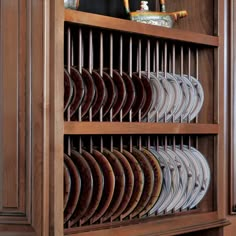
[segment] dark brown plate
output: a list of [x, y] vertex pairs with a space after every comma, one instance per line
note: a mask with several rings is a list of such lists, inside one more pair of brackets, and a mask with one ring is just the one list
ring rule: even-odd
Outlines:
[[93, 182], [94, 180], [93, 189], [93, 193], [90, 205], [89, 206], [88, 210], [87, 210], [85, 215], [81, 218], [80, 223], [83, 224], [91, 218], [95, 212], [101, 200], [104, 187], [104, 177], [101, 169], [99, 165], [93, 156], [88, 152], [84, 150], [82, 150], [82, 154], [85, 159], [88, 163], [91, 169], [93, 176]]
[[145, 89], [141, 80], [136, 73], [133, 73], [132, 76], [132, 80], [135, 86], [135, 90], [137, 95], [134, 103], [132, 107], [132, 117], [137, 120], [139, 110], [143, 110], [142, 109], [145, 103], [146, 99], [146, 93]]
[[123, 80], [125, 84], [127, 93], [127, 98], [123, 108], [123, 117], [124, 119], [127, 114], [128, 114], [132, 107], [135, 101], [136, 95], [135, 87], [133, 82], [129, 75], [127, 73], [123, 72], [122, 75]]
[[115, 177], [111, 165], [107, 159], [102, 153], [95, 149], [94, 149], [92, 154], [100, 166], [103, 172], [104, 178], [104, 190], [103, 192], [101, 201], [95, 213], [90, 220], [90, 224], [97, 222], [103, 215], [106, 211], [111, 203], [114, 192], [115, 186]]
[[110, 110], [114, 103], [117, 97], [116, 88], [114, 83], [111, 77], [104, 71], [103, 74], [103, 78], [107, 91], [107, 99], [105, 105], [104, 103], [103, 112], [103, 116], [105, 117]]
[[64, 163], [64, 211], [66, 207], [69, 199], [71, 188], [71, 179], [70, 175], [69, 170], [65, 162]]
[[151, 165], [154, 172], [154, 185], [150, 200], [149, 201], [145, 207], [139, 214], [140, 218], [141, 217], [147, 213], [154, 205], [158, 199], [159, 198], [162, 187], [163, 178], [162, 171], [161, 167], [155, 156], [149, 151], [146, 149], [142, 149], [142, 152], [149, 161]]
[[83, 217], [87, 210], [90, 204], [92, 198], [93, 188], [93, 179], [92, 172], [87, 162], [83, 156], [78, 152], [72, 149], [71, 154], [71, 158], [79, 171], [81, 175], [81, 193], [79, 201], [71, 219], [70, 224], [71, 227], [76, 224], [80, 222], [78, 221]]
[[70, 220], [71, 217], [75, 210], [80, 197], [81, 187], [81, 181], [80, 174], [77, 168], [74, 164], [72, 160], [65, 154], [64, 155], [64, 161], [66, 164], [68, 168], [71, 178], [71, 185], [73, 186], [71, 189], [70, 195], [67, 206], [66, 207], [64, 211], [64, 223], [65, 223]]
[[94, 72], [93, 70], [92, 75], [94, 82], [96, 91], [96, 95], [94, 99], [94, 101], [92, 105], [92, 117], [95, 117], [100, 110], [101, 108], [105, 103], [107, 99], [107, 90], [105, 86], [105, 84], [101, 76], [95, 70]]
[[75, 114], [82, 102], [84, 97], [84, 92], [85, 86], [84, 88], [84, 83], [83, 79], [81, 75], [77, 69], [73, 67], [71, 67], [70, 75], [72, 80], [74, 84], [73, 95], [72, 101], [70, 105], [70, 115], [71, 117]]
[[101, 222], [104, 222], [109, 219], [118, 208], [120, 205], [124, 195], [125, 191], [125, 173], [123, 167], [120, 162], [118, 158], [112, 152], [105, 148], [103, 149], [103, 153], [106, 157], [110, 163], [112, 167], [115, 177], [115, 185], [114, 194], [111, 202], [109, 207], [104, 215], [101, 219]]
[[122, 164], [125, 174], [125, 181], [126, 179], [125, 188], [125, 193], [122, 200], [120, 205], [116, 211], [114, 213], [111, 218], [112, 222], [113, 221], [120, 216], [127, 206], [131, 198], [133, 192], [134, 186], [134, 175], [131, 167], [128, 161], [124, 155], [120, 152], [118, 150], [114, 149], [113, 152]]
[[141, 80], [145, 89], [146, 93], [146, 98], [145, 102], [141, 111], [141, 119], [144, 119], [147, 115], [151, 108], [153, 103], [153, 88], [150, 82], [150, 80], [146, 75], [142, 74], [141, 76]]
[[73, 90], [72, 81], [69, 74], [65, 68], [64, 71], [64, 112], [65, 112], [71, 102], [73, 94]]
[[81, 118], [85, 118], [85, 120], [88, 116], [88, 112], [93, 103], [96, 94], [95, 91], [95, 85], [92, 77], [88, 70], [87, 71], [84, 67], [82, 70], [82, 76], [85, 84], [86, 90], [85, 94], [84, 99], [81, 105]]
[[144, 185], [144, 176], [143, 172], [139, 163], [136, 159], [131, 153], [124, 149], [122, 153], [126, 158], [129, 162], [133, 172], [134, 176], [134, 187], [132, 195], [128, 204], [125, 210], [121, 215], [120, 218], [121, 220], [128, 216], [135, 208], [137, 205], [141, 197], [143, 191]]
[[123, 107], [125, 103], [127, 95], [125, 84], [121, 76], [117, 71], [113, 70], [113, 78], [112, 78], [115, 84], [116, 88], [117, 98], [112, 107], [113, 109], [113, 118], [115, 118]]
[[144, 175], [144, 179], [145, 179], [144, 183], [144, 187], [142, 195], [136, 207], [130, 216], [132, 218], [139, 214], [146, 206], [148, 203], [152, 195], [154, 184], [154, 174], [153, 169], [149, 161], [141, 151], [134, 147], [132, 149], [132, 154], [135, 156], [139, 163], [143, 171]]

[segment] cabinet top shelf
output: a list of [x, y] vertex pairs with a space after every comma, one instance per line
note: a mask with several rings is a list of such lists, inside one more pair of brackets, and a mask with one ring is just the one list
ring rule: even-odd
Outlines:
[[216, 36], [207, 35], [188, 31], [176, 29], [172, 29], [151, 25], [136, 22], [112, 17], [89, 13], [67, 9], [65, 9], [65, 14], [64, 18], [65, 22], [77, 23], [78, 24], [114, 30], [132, 33], [139, 34], [147, 35], [171, 40], [186, 42], [205, 45], [210, 46], [215, 46], [215, 47], [219, 46], [219, 38]]

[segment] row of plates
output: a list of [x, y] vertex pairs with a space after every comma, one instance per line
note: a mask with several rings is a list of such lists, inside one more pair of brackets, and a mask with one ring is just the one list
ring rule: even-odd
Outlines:
[[132, 73], [132, 78], [126, 73], [122, 71], [122, 75], [116, 70], [112, 70], [112, 77], [109, 75], [108, 70], [104, 70], [101, 76], [95, 69], [91, 73], [83, 67], [81, 73], [74, 67], [70, 67], [70, 75], [66, 69], [64, 71], [64, 111], [67, 119], [78, 120], [78, 113], [81, 120], [88, 120], [90, 114], [92, 120], [100, 120], [102, 115], [103, 120], [110, 120], [111, 116], [113, 120], [128, 119], [130, 111], [133, 122], [134, 120], [150, 121], [192, 121], [198, 114], [202, 107], [204, 99], [204, 91], [199, 81], [194, 77], [185, 75], [181, 76], [176, 74], [166, 73], [166, 75], [162, 72], [157, 73], [151, 72], [149, 79], [147, 72], [136, 72]]
[[110, 221], [128, 219], [150, 215], [166, 214], [186, 209], [188, 210], [194, 208], [202, 199], [206, 193], [210, 182], [210, 170], [207, 162], [205, 158], [199, 151], [192, 147], [183, 146], [181, 149], [178, 145], [174, 149], [168, 146], [164, 148], [160, 146], [158, 149], [153, 147], [140, 149], [133, 147], [131, 152], [124, 148], [121, 152], [115, 147], [112, 152], [105, 148], [101, 151], [93, 149], [92, 153], [82, 148], [81, 152], [72, 149], [70, 156], [64, 153], [64, 222], [68, 227], [79, 226], [86, 224], [100, 223]]

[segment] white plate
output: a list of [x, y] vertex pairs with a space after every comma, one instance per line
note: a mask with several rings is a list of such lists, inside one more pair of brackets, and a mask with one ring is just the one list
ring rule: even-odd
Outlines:
[[172, 202], [178, 191], [180, 183], [180, 176], [179, 171], [177, 167], [176, 163], [169, 154], [165, 151], [163, 147], [159, 147], [158, 153], [165, 158], [170, 168], [171, 174], [171, 190], [169, 194], [164, 201], [161, 206], [157, 209], [157, 213], [160, 214], [167, 211], [167, 209], [170, 203]]
[[201, 109], [203, 105], [204, 99], [204, 92], [202, 86], [198, 80], [192, 76], [184, 75], [185, 78], [189, 80], [192, 84], [195, 90], [196, 98], [196, 103], [191, 112], [189, 115], [189, 119], [190, 121], [194, 119], [197, 116]]
[[163, 178], [162, 189], [159, 197], [157, 201], [149, 212], [148, 214], [151, 215], [155, 213], [160, 207], [163, 203], [166, 198], [170, 193], [171, 189], [171, 173], [170, 168], [165, 158], [157, 152], [155, 147], [151, 147], [149, 151], [156, 157], [162, 169], [163, 174]]
[[178, 109], [181, 104], [180, 103], [182, 99], [183, 94], [182, 93], [181, 88], [179, 84], [176, 79], [172, 76], [169, 75], [171, 74], [166, 73], [166, 77], [164, 77], [164, 73], [163, 72], [159, 72], [159, 76], [164, 80], [165, 79], [168, 81], [171, 86], [169, 87], [172, 87], [172, 91], [170, 90], [169, 89], [170, 105], [166, 111], [166, 119], [162, 121], [166, 121], [166, 122], [170, 121], [173, 116]]
[[[168, 81], [172, 86], [174, 90], [174, 91], [171, 95], [170, 93], [171, 101], [171, 107], [169, 111], [167, 112], [166, 119], [167, 122], [172, 120], [171, 119], [173, 116], [175, 120], [176, 113], [179, 117], [180, 115], [178, 114], [181, 106], [181, 103], [183, 99], [183, 93], [178, 81], [177, 81], [175, 77], [169, 73], [166, 73], [166, 78]], [[164, 77], [164, 73], [162, 72], [160, 72], [160, 75]]]
[[176, 211], [181, 208], [184, 204], [189, 198], [192, 193], [195, 186], [196, 181], [196, 177], [195, 168], [192, 161], [191, 162], [191, 158], [190, 158], [181, 150], [179, 146], [176, 146], [175, 151], [176, 153], [181, 159], [184, 163], [188, 174], [187, 185], [186, 191], [185, 192], [182, 198], [175, 207], [174, 210]]
[[189, 198], [182, 207], [182, 209], [185, 209], [190, 207], [193, 202], [194, 202], [201, 190], [203, 182], [203, 171], [201, 163], [198, 158], [196, 158], [191, 149], [190, 147], [190, 150], [187, 146], [183, 146], [183, 151], [192, 161], [194, 165], [196, 174], [196, 180], [194, 188], [192, 192], [192, 193]]
[[166, 211], [169, 212], [176, 207], [176, 206], [183, 197], [185, 192], [186, 192], [188, 176], [187, 170], [185, 165], [181, 159], [177, 154], [177, 153], [173, 151], [171, 147], [167, 147], [166, 151], [171, 157], [174, 160], [179, 171], [179, 175], [180, 181], [178, 190], [171, 202], [167, 208]]
[[[170, 74], [175, 77], [175, 78], [179, 84], [181, 88], [182, 94], [182, 100], [180, 101], [180, 105], [179, 109], [175, 112], [174, 117], [174, 121], [181, 121], [184, 113], [186, 112], [190, 104], [189, 104], [191, 101], [190, 95], [189, 88], [184, 78], [183, 80], [182, 77], [176, 74]], [[193, 91], [194, 91], [193, 85], [192, 87]], [[189, 83], [192, 85], [190, 82]]]
[[164, 106], [165, 100], [165, 92], [163, 87], [160, 81], [156, 76], [155, 73], [150, 73], [150, 82], [154, 89], [153, 90], [153, 103], [151, 108], [149, 112], [149, 121], [155, 121], [157, 117], [157, 115], [159, 116], [161, 108]]
[[197, 197], [196, 198], [189, 207], [190, 209], [193, 208], [202, 200], [206, 193], [209, 187], [211, 175], [210, 173], [210, 169], [208, 163], [206, 159], [199, 151], [192, 147], [191, 148], [191, 152], [196, 156], [194, 157], [198, 158], [202, 165], [203, 173], [203, 181], [201, 189]]

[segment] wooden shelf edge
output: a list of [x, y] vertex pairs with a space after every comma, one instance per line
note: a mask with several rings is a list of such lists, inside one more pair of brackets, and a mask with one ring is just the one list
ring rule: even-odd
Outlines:
[[218, 134], [219, 130], [219, 124], [195, 124], [173, 123], [155, 123], [133, 122], [132, 123], [126, 122], [64, 122], [64, 135], [78, 135], [76, 134], [84, 135], [94, 135], [98, 134], [102, 135], [109, 134], [165, 134]]
[[158, 217], [148, 222], [141, 222], [135, 224], [125, 225], [121, 225], [123, 227], [115, 226], [111, 223], [105, 227], [101, 225], [96, 227], [96, 225], [85, 232], [84, 233], [82, 228], [73, 228], [65, 230], [64, 234], [70, 236], [103, 236], [118, 235], [129, 236], [133, 236], [137, 235], [137, 231], [141, 235], [146, 235], [151, 236], [158, 235], [163, 236], [172, 235], [176, 235], [208, 229], [223, 227], [229, 225], [230, 221], [226, 219], [217, 219], [217, 215], [215, 211], [210, 213], [203, 213], [192, 215], [190, 221], [188, 215], [182, 216], [178, 216], [177, 218], [171, 217], [167, 219], [162, 219]]
[[219, 46], [219, 38], [216, 36], [207, 35], [194, 32], [184, 31], [186, 30], [173, 29], [145, 24], [127, 20], [113, 17], [84, 12], [67, 9], [65, 9], [64, 19], [66, 23], [67, 22], [76, 23], [84, 25], [97, 27], [114, 30], [123, 31], [131, 33], [147, 35], [167, 39], [199, 44], [211, 46], [215, 46], [215, 47]]

